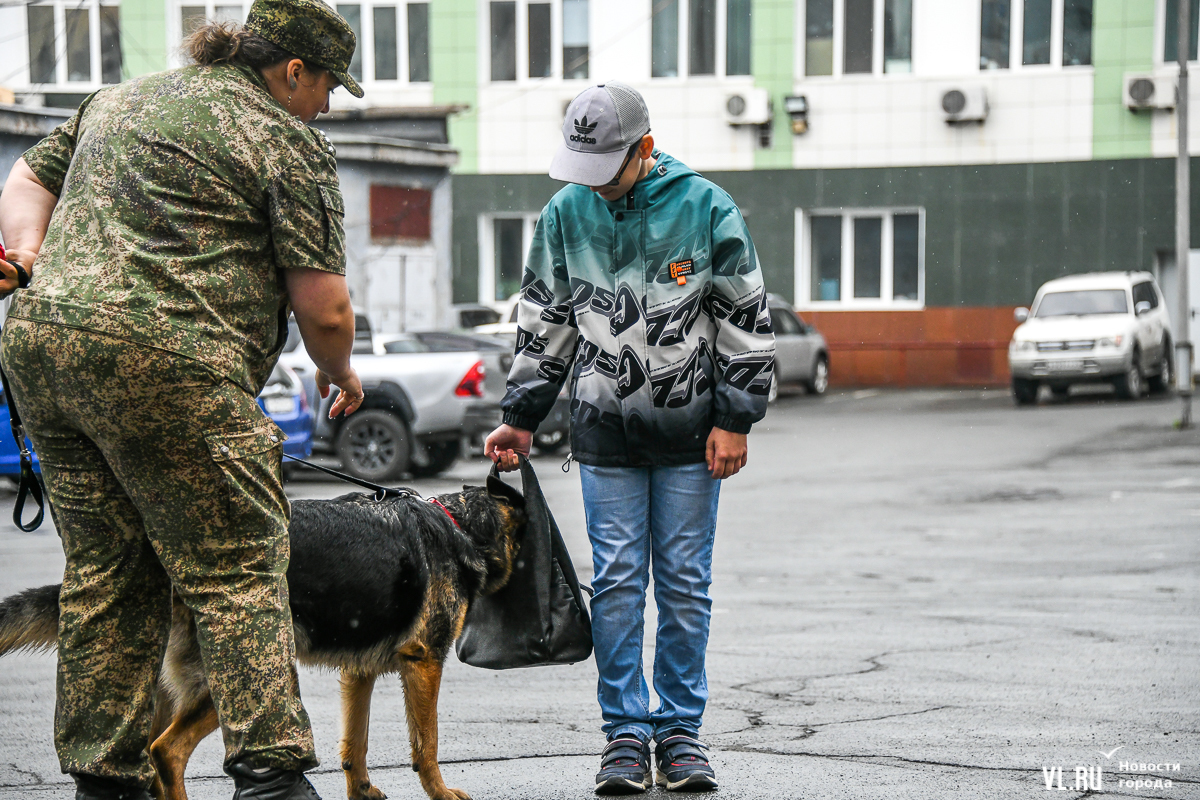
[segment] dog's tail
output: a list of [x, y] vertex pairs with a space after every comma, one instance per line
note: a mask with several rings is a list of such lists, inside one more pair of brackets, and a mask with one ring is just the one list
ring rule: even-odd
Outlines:
[[29, 589], [0, 601], [0, 656], [22, 649], [38, 651], [50, 650], [56, 646], [59, 614], [59, 600], [60, 584]]

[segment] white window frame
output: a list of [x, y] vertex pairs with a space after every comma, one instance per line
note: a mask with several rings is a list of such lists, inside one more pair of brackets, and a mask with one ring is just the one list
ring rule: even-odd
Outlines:
[[[1155, 52], [1156, 63], [1163, 66], [1173, 66], [1178, 64], [1176, 60], [1167, 61], [1165, 57], [1166, 43], [1166, 24], [1167, 0], [1155, 0]], [[1194, 45], [1200, 35], [1200, 31], [1194, 29], [1191, 33], [1191, 43]], [[1189, 59], [1189, 63], [1200, 63], [1200, 58], [1196, 59]], [[1181, 0], [1186, 3], [1190, 0]]]
[[216, 5], [227, 6], [242, 5], [241, 19], [244, 23], [250, 4], [250, 0], [203, 0], [171, 0], [168, 6], [169, 19], [168, 24], [168, 31], [174, 45], [170, 50], [169, 61], [173, 62], [172, 66], [180, 66], [188, 61], [181, 50], [184, 37], [181, 8], [203, 6], [205, 10], [205, 20], [213, 20]]
[[[794, 56], [798, 71], [797, 80], [807, 81], [811, 80], [822, 81], [848, 79], [883, 78], [888, 79], [911, 78], [914, 71], [885, 73], [884, 29], [886, 0], [874, 0], [873, 11], [872, 72], [868, 73], [844, 73], [844, 0], [834, 0], [833, 63], [833, 74], [827, 75], [811, 76], [807, 74], [806, 51], [807, 38], [806, 21], [807, 6], [805, 0], [796, 0], [795, 44]], [[915, 60], [915, 46], [910, 42], [910, 58]], [[916, 37], [915, 13], [912, 34], [914, 41]], [[1053, 0], [1061, 7], [1062, 0]], [[921, 0], [913, 0], [914, 5]]]
[[[922, 310], [925, 306], [925, 285], [926, 213], [923, 207], [837, 207], [806, 209], [797, 209], [795, 213], [794, 294], [796, 308], [803, 310]], [[815, 217], [838, 215], [842, 217], [842, 259], [840, 281], [842, 299], [835, 301], [814, 300], [811, 296], [811, 219]], [[862, 217], [882, 217], [881, 240], [881, 274], [879, 298], [854, 298], [854, 286], [853, 219]], [[894, 215], [918, 214], [918, 300], [893, 299], [893, 225]]]
[[[119, 3], [93, 0], [51, 0], [47, 2], [36, 2], [28, 4], [34, 6], [49, 6], [53, 8], [54, 31], [55, 83], [32, 83], [32, 64], [28, 63], [29, 41], [28, 18], [25, 7], [21, 5], [22, 23], [25, 27], [24, 45], [27, 64], [25, 73], [28, 85], [32, 90], [51, 93], [88, 94], [110, 84], [103, 84], [101, 49], [101, 23], [99, 10], [101, 6], [119, 7]], [[67, 10], [87, 10], [89, 14], [89, 55], [90, 81], [68, 81], [66, 24], [65, 15]]]
[[[754, 75], [726, 75], [728, 56], [727, 28], [728, 18], [728, 0], [717, 0], [715, 43], [715, 72], [709, 75], [690, 75], [690, 5], [693, 0], [678, 0], [679, 19], [678, 23], [677, 62], [679, 66], [679, 75], [672, 77], [652, 77], [651, 80], [656, 84], [682, 83], [692, 81], [728, 81], [740, 83], [753, 84]], [[648, 41], [651, 61], [653, 58], [653, 15], [648, 18]], [[753, 51], [753, 35], [750, 45]]]
[[496, 279], [495, 268], [494, 222], [498, 219], [519, 219], [523, 221], [522, 232], [522, 267], [525, 264], [540, 214], [536, 212], [484, 213], [478, 217], [477, 228], [479, 260], [478, 289], [478, 302], [483, 305], [499, 309], [506, 305], [507, 298], [495, 300]]
[[[362, 66], [362, 78], [359, 82], [367, 89], [373, 86], [388, 88], [411, 85], [417, 87], [431, 86], [431, 81], [413, 82], [409, 81], [408, 38], [408, 10], [409, 0], [346, 0], [345, 4], [355, 4], [361, 7], [362, 32], [358, 45]], [[376, 80], [374, 76], [375, 59], [374, 44], [374, 9], [377, 5], [395, 7], [397, 16], [397, 79]], [[183, 40], [181, 8], [187, 6], [204, 6], [206, 19], [212, 20], [216, 6], [239, 5], [239, 0], [171, 0], [169, 32], [176, 44], [172, 51], [177, 53]], [[243, 22], [251, 4], [251, 0], [241, 0]], [[337, 0], [330, 0], [329, 5], [336, 10]], [[177, 58], [176, 65], [184, 63], [181, 53]], [[431, 4], [433, 0], [412, 0]]]
[[[979, 70], [980, 74], [987, 74], [993, 72], [1078, 70], [1092, 70], [1095, 64], [1079, 65], [1063, 65], [1064, 0], [1052, 0], [1051, 11], [1050, 50], [1050, 64], [1023, 65], [1023, 54], [1024, 0], [1010, 0], [1010, 22], [1009, 67], [992, 70]], [[975, 32], [976, 40], [975, 54], [979, 55], [982, 44], [982, 31], [977, 23]], [[1093, 27], [1092, 35], [1093, 61], [1095, 50], [1095, 28]], [[1160, 7], [1166, 0], [1157, 0]], [[1162, 54], [1161, 48], [1155, 52]]]
[[[478, 19], [480, 41], [478, 67], [480, 85], [500, 87], [557, 84], [580, 86], [594, 83], [595, 25], [591, 24], [597, 5], [605, 0], [589, 0], [588, 6], [589, 24], [589, 78], [563, 78], [563, 26], [562, 0], [512, 0], [516, 3], [515, 25], [516, 69], [516, 81], [493, 81], [491, 77], [491, 49], [490, 0], [480, 0]], [[551, 73], [549, 77], [530, 78], [528, 74], [529, 64], [528, 5], [546, 3], [551, 6], [551, 53]]]

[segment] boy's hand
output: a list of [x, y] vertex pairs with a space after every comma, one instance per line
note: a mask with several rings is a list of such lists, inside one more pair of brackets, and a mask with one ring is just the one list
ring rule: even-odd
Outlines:
[[737, 473], [746, 465], [748, 451], [746, 434], [733, 433], [717, 428], [713, 428], [708, 438], [706, 448], [706, 462], [713, 479], [724, 479]]

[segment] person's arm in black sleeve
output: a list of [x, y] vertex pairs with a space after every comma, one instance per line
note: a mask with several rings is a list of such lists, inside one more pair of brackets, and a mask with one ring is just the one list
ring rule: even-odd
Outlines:
[[506, 394], [501, 403], [504, 424], [488, 437], [484, 452], [505, 469], [516, 467], [515, 453], [528, 455], [532, 433], [549, 413], [569, 373], [579, 334], [571, 310], [571, 293], [561, 234], [549, 210], [545, 210], [539, 219], [527, 261], [518, 306], [518, 329], [514, 361], [509, 373]]

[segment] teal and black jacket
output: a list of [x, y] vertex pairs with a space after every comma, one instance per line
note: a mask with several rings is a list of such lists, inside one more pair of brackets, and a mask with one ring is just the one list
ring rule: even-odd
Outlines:
[[665, 466], [704, 462], [707, 438], [713, 427], [744, 434], [765, 415], [773, 370], [774, 342], [763, 283], [754, 248], [740, 212], [727, 193], [675, 159], [656, 151], [656, 166], [627, 196], [609, 203], [585, 187], [571, 184], [557, 193], [541, 213], [527, 261], [519, 303], [516, 353], [502, 404], [506, 424], [533, 431], [550, 410], [565, 380], [570, 379], [572, 452], [578, 462], [596, 466]]

